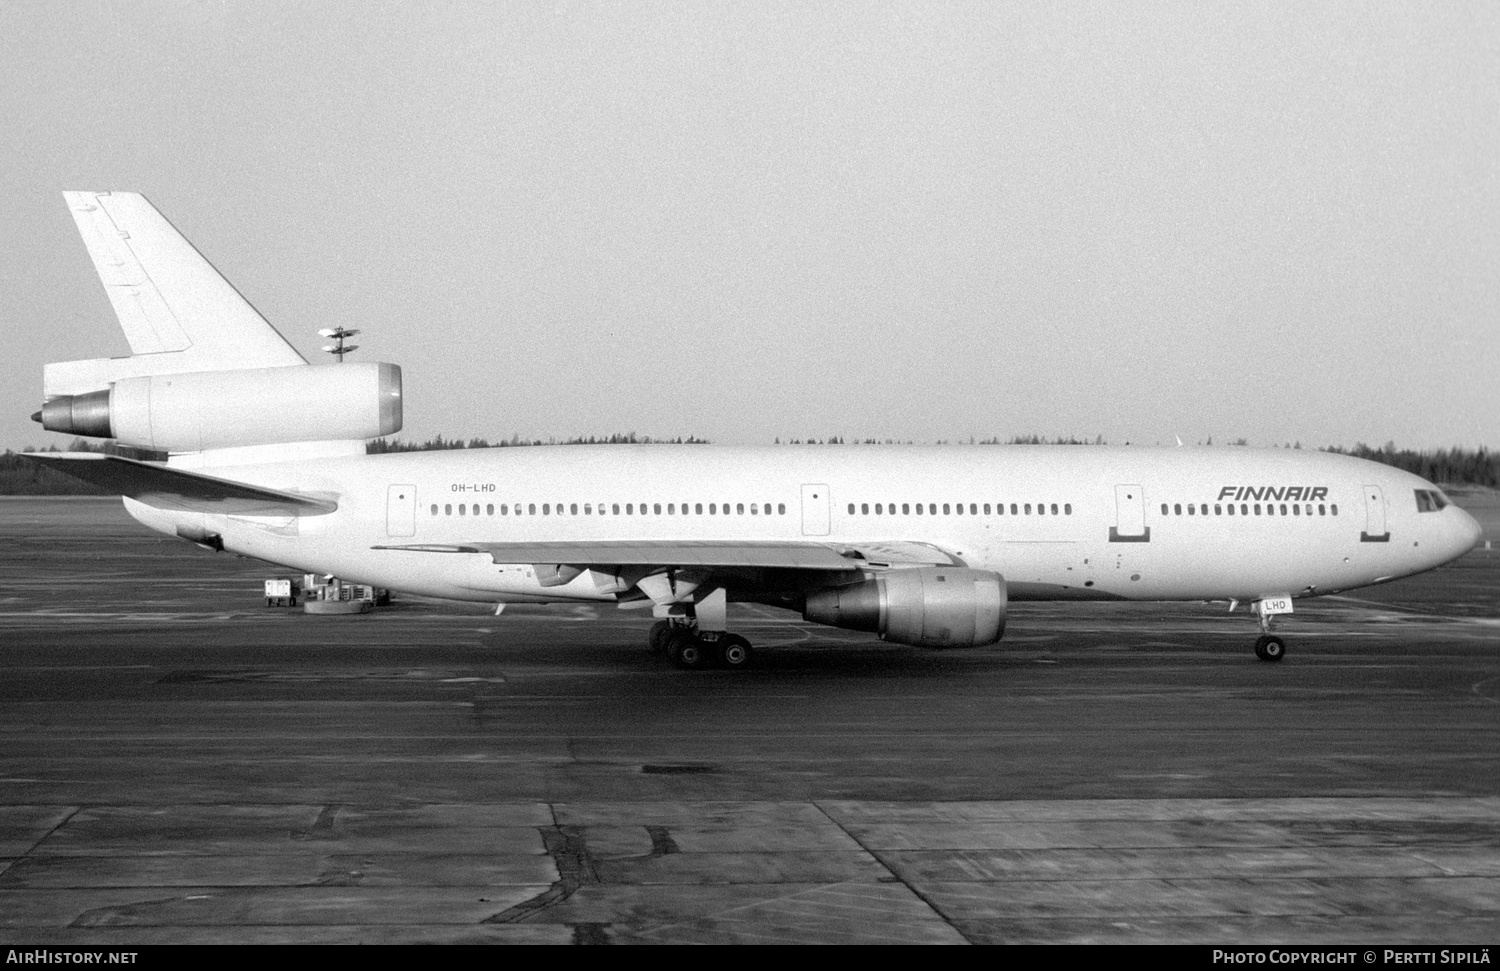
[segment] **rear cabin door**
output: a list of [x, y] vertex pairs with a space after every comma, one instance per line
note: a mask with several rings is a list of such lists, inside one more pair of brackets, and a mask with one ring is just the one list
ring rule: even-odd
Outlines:
[[830, 534], [831, 510], [828, 485], [824, 484], [803, 484], [802, 489], [802, 530], [804, 535], [821, 536]]
[[416, 491], [415, 486], [410, 484], [388, 486], [387, 517], [387, 532], [390, 537], [409, 537], [415, 535]]

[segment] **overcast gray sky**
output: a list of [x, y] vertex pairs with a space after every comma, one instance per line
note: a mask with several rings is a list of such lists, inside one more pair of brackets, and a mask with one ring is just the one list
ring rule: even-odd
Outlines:
[[1500, 4], [1470, 3], [525, 3], [0, 2], [0, 330], [0, 447], [67, 442], [28, 421], [40, 404], [42, 362], [128, 353], [59, 191], [70, 188], [144, 192], [308, 358], [320, 357], [318, 327], [361, 327], [359, 359], [398, 362], [406, 375], [406, 436], [557, 436], [624, 431], [742, 443], [827, 435], [931, 440], [1038, 433], [1138, 442], [1249, 439], [1256, 444], [1500, 445]]

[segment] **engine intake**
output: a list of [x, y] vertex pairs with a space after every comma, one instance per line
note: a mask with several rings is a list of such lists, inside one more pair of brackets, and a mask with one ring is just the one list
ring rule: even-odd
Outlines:
[[309, 441], [367, 439], [393, 434], [402, 428], [402, 388], [400, 367], [383, 363], [336, 364], [141, 376], [118, 379], [106, 390], [50, 398], [36, 417], [47, 430], [89, 437], [108, 437], [130, 446], [173, 452]]
[[933, 648], [979, 647], [999, 641], [1003, 633], [1007, 606], [1005, 578], [996, 572], [958, 568], [893, 569], [864, 582], [816, 591], [807, 595], [803, 616], [810, 621], [836, 627], [876, 632], [886, 641]]

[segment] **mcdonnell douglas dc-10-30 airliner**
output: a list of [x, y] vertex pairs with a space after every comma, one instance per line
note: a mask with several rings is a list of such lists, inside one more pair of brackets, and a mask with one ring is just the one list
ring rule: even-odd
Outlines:
[[1286, 646], [1270, 625], [1299, 598], [1334, 593], [1432, 569], [1467, 553], [1480, 537], [1479, 525], [1432, 484], [1405, 472], [1345, 456], [1289, 449], [1050, 446], [917, 446], [743, 447], [632, 445], [505, 448], [366, 455], [366, 441], [402, 428], [402, 371], [388, 362], [309, 365], [141, 194], [74, 191], [64, 195], [133, 352], [129, 357], [47, 364], [40, 421], [47, 430], [169, 453], [165, 464], [92, 453], [34, 454], [41, 462], [120, 493], [130, 514], [153, 530], [293, 568], [420, 595], [493, 603], [611, 603], [654, 611], [651, 643], [683, 667], [741, 667], [750, 659], [750, 643], [727, 629], [726, 603], [751, 602], [797, 611], [810, 622], [877, 633], [890, 642], [936, 648], [972, 647], [1000, 641], [1010, 600], [1224, 601], [1251, 604], [1262, 629], [1254, 650], [1263, 661], [1279, 661]]

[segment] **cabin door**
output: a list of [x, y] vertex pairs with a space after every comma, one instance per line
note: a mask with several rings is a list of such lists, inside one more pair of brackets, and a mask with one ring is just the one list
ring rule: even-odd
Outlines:
[[410, 484], [388, 486], [387, 517], [387, 534], [393, 537], [409, 537], [415, 535], [416, 491], [415, 486]]
[[1366, 542], [1385, 542], [1389, 540], [1389, 534], [1386, 527], [1386, 512], [1383, 491], [1379, 485], [1366, 484], [1363, 491], [1366, 505], [1366, 528], [1360, 539]]
[[1144, 490], [1140, 484], [1128, 484], [1115, 486], [1117, 516], [1115, 525], [1111, 527], [1109, 539], [1113, 542], [1149, 542], [1150, 530], [1145, 524]]
[[830, 531], [831, 511], [828, 486], [824, 484], [803, 484], [802, 489], [802, 530], [804, 535], [819, 536], [828, 535]]

